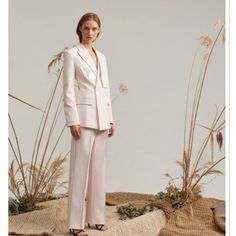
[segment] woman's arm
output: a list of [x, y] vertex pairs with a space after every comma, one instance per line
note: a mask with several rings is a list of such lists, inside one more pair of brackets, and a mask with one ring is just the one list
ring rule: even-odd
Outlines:
[[110, 91], [109, 78], [108, 73], [108, 69], [106, 59], [105, 57], [105, 61], [107, 76], [107, 81], [108, 79], [107, 83], [107, 87], [108, 85], [107, 90], [108, 100], [109, 108], [108, 106], [109, 112], [109, 119], [111, 124], [114, 124], [113, 116], [112, 107], [111, 98]]
[[75, 69], [73, 59], [69, 52], [65, 50], [64, 55], [63, 78], [63, 99], [65, 118], [66, 120], [66, 124], [69, 128], [69, 126], [80, 125], [79, 115], [77, 110], [76, 103], [75, 93], [74, 89], [75, 75]]

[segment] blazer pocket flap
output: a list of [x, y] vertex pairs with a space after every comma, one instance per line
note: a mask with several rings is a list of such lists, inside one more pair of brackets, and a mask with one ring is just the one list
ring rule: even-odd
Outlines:
[[81, 97], [77, 98], [76, 104], [83, 105], [92, 105], [93, 103], [93, 101], [91, 97]]

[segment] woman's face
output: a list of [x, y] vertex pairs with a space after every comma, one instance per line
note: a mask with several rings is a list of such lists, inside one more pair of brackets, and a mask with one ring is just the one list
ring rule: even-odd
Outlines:
[[79, 28], [82, 34], [82, 42], [85, 43], [91, 43], [96, 40], [97, 36], [100, 31], [100, 29], [96, 21], [92, 20], [87, 20], [89, 21], [84, 22], [80, 28]]

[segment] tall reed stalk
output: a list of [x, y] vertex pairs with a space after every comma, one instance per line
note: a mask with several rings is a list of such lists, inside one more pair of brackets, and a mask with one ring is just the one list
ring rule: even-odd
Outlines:
[[[187, 95], [185, 117], [184, 139], [183, 152], [183, 157], [182, 162], [178, 162], [181, 166], [183, 171], [182, 182], [182, 196], [181, 200], [183, 205], [193, 194], [194, 190], [204, 176], [211, 174], [216, 173], [221, 173], [221, 171], [213, 169], [216, 165], [225, 159], [224, 155], [216, 161], [214, 159], [214, 134], [217, 133], [217, 141], [221, 149], [223, 138], [221, 131], [224, 128], [225, 122], [221, 122], [221, 120], [225, 110], [224, 106], [218, 114], [218, 109], [214, 119], [210, 127], [203, 127], [207, 129], [208, 133], [206, 137], [202, 143], [196, 155], [193, 154], [193, 148], [195, 144], [196, 136], [197, 117], [198, 118], [200, 104], [207, 73], [209, 67], [209, 63], [211, 58], [217, 42], [224, 31], [225, 25], [223, 24], [220, 29], [212, 44], [210, 37], [202, 37], [202, 44], [208, 47], [209, 51], [203, 60], [202, 65], [202, 69], [199, 74], [193, 97], [193, 101], [190, 112], [188, 109], [190, 98], [190, 86], [192, 75], [192, 69], [196, 60], [194, 56], [193, 64], [191, 70], [189, 82], [187, 90]], [[200, 161], [204, 158], [207, 147], [210, 142], [211, 160], [204, 165], [203, 167], [199, 167]], [[188, 116], [190, 116], [190, 121], [188, 124]]]
[[69, 153], [69, 152], [64, 155], [55, 154], [56, 149], [57, 149], [65, 129], [65, 124], [63, 127], [59, 127], [60, 131], [56, 138], [54, 133], [57, 122], [62, 110], [62, 96], [61, 94], [60, 99], [56, 100], [56, 96], [60, 79], [62, 74], [63, 66], [60, 66], [61, 59], [63, 52], [56, 55], [49, 65], [49, 69], [58, 63], [60, 67], [56, 73], [56, 81], [48, 100], [45, 109], [41, 109], [13, 95], [9, 94], [10, 97], [19, 101], [32, 108], [42, 111], [42, 116], [35, 139], [30, 163], [25, 163], [21, 150], [17, 133], [10, 114], [9, 115], [9, 122], [13, 132], [13, 137], [15, 140], [16, 145], [14, 145], [10, 137], [8, 138], [10, 147], [13, 153], [14, 158], [9, 167], [9, 189], [13, 194], [18, 202], [24, 201], [33, 205], [37, 202], [47, 198], [49, 196], [54, 193], [57, 188], [64, 187], [67, 182], [60, 182], [60, 178], [64, 173], [63, 165]]

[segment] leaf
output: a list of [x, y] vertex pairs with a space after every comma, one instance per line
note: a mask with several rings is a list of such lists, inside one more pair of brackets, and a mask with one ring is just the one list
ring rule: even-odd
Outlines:
[[192, 175], [191, 178], [199, 178], [200, 176], [201, 175], [197, 173], [199, 172], [195, 171]]
[[171, 175], [168, 173], [166, 173], [165, 176], [171, 178], [172, 179]]
[[195, 178], [201, 177], [200, 176], [200, 172], [205, 170], [209, 168], [210, 165], [211, 167], [212, 163], [210, 160], [209, 162], [205, 163], [202, 167], [198, 168], [192, 173], [192, 177]]
[[222, 33], [222, 44], [225, 45], [225, 27]]
[[185, 166], [188, 166], [188, 163], [190, 159], [188, 153], [187, 154], [185, 150], [183, 156], [184, 154], [184, 162]]
[[212, 132], [211, 131], [210, 138], [211, 152], [211, 160], [213, 164], [214, 161], [214, 136]]
[[185, 168], [184, 167], [183, 161], [176, 160], [176, 162], [181, 168]]
[[211, 131], [212, 129], [206, 126], [200, 124], [196, 124], [202, 127]]
[[9, 94], [8, 95], [8, 96], [13, 98], [23, 103], [24, 104], [25, 104], [36, 109], [41, 111], [45, 113], [45, 111], [40, 108], [37, 107], [19, 98], [13, 95]]
[[225, 121], [221, 122], [215, 129], [217, 131], [219, 131], [223, 129], [224, 127], [225, 129]]
[[221, 131], [220, 131], [218, 132], [217, 132], [216, 136], [217, 142], [219, 146], [220, 150], [220, 152], [223, 144], [223, 136]]
[[221, 171], [216, 169], [212, 169], [206, 172], [208, 173], [205, 174], [223, 174], [221, 175], [225, 174]]

